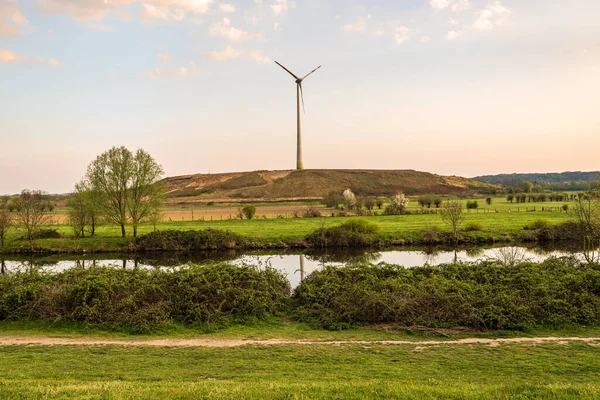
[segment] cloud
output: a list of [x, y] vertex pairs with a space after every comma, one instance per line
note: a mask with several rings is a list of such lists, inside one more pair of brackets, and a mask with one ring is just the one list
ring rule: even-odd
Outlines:
[[58, 14], [67, 15], [80, 22], [86, 22], [92, 20], [101, 20], [111, 12], [133, 4], [142, 4], [142, 17], [147, 21], [153, 19], [162, 20], [179, 21], [183, 20], [188, 13], [197, 14], [205, 14], [209, 12], [213, 0], [38, 0], [39, 10], [44, 14]]
[[380, 29], [377, 30], [373, 32], [373, 36], [378, 37], [380, 37], [384, 36], [385, 32], [384, 30]]
[[0, 49], [0, 63], [13, 63], [36, 64], [45, 64], [54, 67], [61, 65], [56, 59], [52, 58], [46, 60], [40, 57], [29, 58], [12, 52], [12, 51], [4, 49]]
[[222, 3], [219, 5], [219, 9], [221, 12], [228, 13], [233, 13], [237, 10], [236, 6], [235, 6], [231, 4]]
[[508, 16], [510, 12], [510, 10], [504, 7], [501, 3], [501, 1], [496, 0], [493, 4], [489, 5], [484, 9], [478, 12], [477, 13], [477, 19], [473, 26], [475, 28], [479, 30], [488, 30], [503, 23]]
[[262, 38], [262, 34], [257, 34], [251, 33], [237, 29], [231, 26], [231, 21], [227, 18], [223, 18], [223, 20], [212, 25], [209, 30], [209, 34], [212, 36], [220, 36], [234, 42], [247, 41], [255, 38], [260, 39]]
[[5, 36], [14, 36], [18, 35], [20, 28], [29, 23], [23, 14], [17, 2], [10, 0], [0, 0], [0, 37]]
[[443, 9], [447, 8], [450, 4], [450, 0], [430, 0], [429, 2], [430, 6], [434, 9]]
[[410, 29], [405, 26], [396, 27], [395, 40], [397, 44], [402, 44], [407, 41], [408, 41], [410, 37], [409, 34], [409, 30]]
[[224, 51], [221, 52], [215, 51], [207, 53], [207, 56], [209, 60], [218, 61], [222, 61], [228, 59], [239, 57], [242, 53], [242, 52], [237, 50], [230, 46], [227, 46]]
[[170, 58], [169, 56], [165, 54], [159, 53], [158, 55], [157, 53], [157, 58], [158, 58], [163, 61], [166, 62], [167, 62], [171, 59]]
[[452, 6], [452, 11], [457, 12], [465, 11], [469, 9], [471, 5], [469, 0], [456, 0]]
[[152, 79], [165, 78], [180, 78], [192, 76], [197, 73], [197, 68], [195, 64], [190, 61], [190, 67], [180, 66], [174, 66], [168, 69], [163, 69], [156, 67], [152, 70], [146, 71], [146, 75]]
[[148, 4], [143, 4], [141, 16], [144, 21], [148, 22], [152, 20], [177, 21], [182, 21], [185, 17], [185, 12], [181, 9], [172, 9], [168, 7], [158, 7], [154, 5]]
[[283, 14], [288, 11], [288, 9], [296, 7], [296, 3], [294, 1], [284, 0], [275, 0], [275, 3], [270, 6], [273, 13], [276, 16]]
[[261, 51], [253, 51], [249, 53], [250, 57], [254, 60], [261, 63], [271, 63], [272, 61], [271, 59], [263, 55]]
[[364, 32], [366, 27], [366, 19], [363, 17], [358, 17], [356, 23], [352, 24], [347, 24], [343, 26], [344, 31], [349, 32]]
[[438, 10], [442, 10], [450, 7], [453, 12], [461, 12], [467, 10], [471, 7], [470, 0], [429, 0], [429, 3], [432, 8]]
[[430, 36], [423, 36], [420, 38], [420, 42], [423, 43], [428, 42], [432, 39], [431, 38]]
[[180, 67], [179, 72], [179, 73], [181, 76], [185, 76], [189, 74], [189, 70], [188, 69], [184, 67]]
[[279, 22], [275, 22], [273, 25], [273, 30], [276, 31], [280, 31], [281, 29], [280, 23]]
[[457, 31], [451, 30], [453, 31], [448, 31], [447, 35], [447, 39], [449, 40], [453, 40], [462, 36], [463, 36], [463, 31]]

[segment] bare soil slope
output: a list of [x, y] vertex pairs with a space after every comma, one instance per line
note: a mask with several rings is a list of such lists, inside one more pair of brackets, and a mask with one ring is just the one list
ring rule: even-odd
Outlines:
[[198, 174], [166, 178], [169, 198], [183, 198], [187, 201], [193, 200], [200, 201], [225, 201], [249, 199], [260, 199], [270, 201], [281, 200], [321, 198], [331, 191], [336, 191], [340, 193], [349, 188], [357, 195], [368, 196], [390, 196], [400, 191], [410, 195], [421, 194], [471, 194], [492, 189], [497, 186], [465, 178], [453, 176], [449, 177], [411, 170], [289, 170], [285, 171], [261, 171], [217, 174]]

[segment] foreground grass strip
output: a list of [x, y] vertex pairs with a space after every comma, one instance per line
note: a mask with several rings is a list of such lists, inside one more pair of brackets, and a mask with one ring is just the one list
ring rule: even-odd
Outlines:
[[0, 361], [4, 367], [0, 380], [0, 399], [40, 398], [49, 399], [81, 398], [86, 399], [148, 399], [243, 398], [247, 399], [296, 398], [365, 398], [453, 399], [558, 398], [576, 399], [597, 398], [600, 394], [600, 347], [579, 341], [563, 343], [506, 343], [500, 346], [430, 346], [421, 350], [411, 346], [394, 346], [357, 344], [296, 346], [283, 345], [224, 348], [188, 348], [95, 346], [0, 346]]

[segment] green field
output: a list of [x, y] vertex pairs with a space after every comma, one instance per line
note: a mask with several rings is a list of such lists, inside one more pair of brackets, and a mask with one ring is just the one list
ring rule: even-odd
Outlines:
[[4, 399], [42, 398], [47, 399], [188, 399], [207, 398], [280, 399], [284, 398], [423, 399], [503, 399], [507, 398], [590, 399], [600, 397], [600, 349], [597, 345], [573, 342], [550, 344], [453, 345], [431, 346], [401, 345], [382, 345], [377, 343], [249, 346], [229, 348], [126, 347], [120, 346], [13, 346], [0, 348], [0, 361], [4, 369], [0, 379], [0, 397]]
[[[560, 208], [563, 203], [540, 203], [512, 204], [501, 198], [495, 198], [491, 206], [485, 206], [485, 199], [479, 199], [480, 210], [465, 210], [465, 223], [474, 222], [479, 223], [483, 229], [475, 232], [465, 232], [462, 236], [475, 240], [491, 242], [517, 239], [524, 234], [525, 227], [540, 219], [546, 220], [551, 224], [557, 224], [574, 219], [573, 211], [542, 211], [542, 208]], [[268, 246], [284, 247], [300, 243], [306, 235], [318, 228], [338, 225], [346, 221], [348, 217], [328, 217], [324, 218], [281, 218], [271, 219], [170, 222], [161, 222], [155, 227], [159, 230], [187, 230], [212, 228], [232, 231], [249, 239], [255, 247]], [[76, 240], [69, 225], [54, 225], [64, 238], [58, 239], [40, 239], [35, 242], [35, 247], [39, 249], [62, 252], [80, 252], [84, 250], [92, 252], [127, 251], [132, 238], [120, 238], [120, 227], [112, 225], [106, 225], [98, 227], [96, 236]], [[412, 242], [421, 240], [425, 231], [434, 227], [444, 231], [448, 229], [441, 220], [440, 216], [435, 214], [413, 214], [409, 215], [389, 216], [378, 215], [364, 217], [380, 226], [379, 238], [393, 243]], [[3, 252], [19, 252], [29, 250], [28, 241], [18, 239], [24, 234], [16, 229], [9, 233]], [[144, 224], [138, 228], [139, 235], [155, 230], [151, 224]], [[409, 211], [416, 211], [420, 209], [413, 199], [409, 207]]]

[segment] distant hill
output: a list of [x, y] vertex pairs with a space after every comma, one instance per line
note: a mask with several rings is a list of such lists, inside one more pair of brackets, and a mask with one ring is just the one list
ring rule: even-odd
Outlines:
[[443, 176], [410, 170], [285, 170], [281, 171], [261, 171], [217, 174], [198, 174], [166, 178], [167, 186], [167, 194], [171, 201], [230, 201], [234, 199], [252, 199], [277, 200], [310, 199], [321, 198], [331, 191], [341, 192], [349, 188], [357, 195], [370, 196], [390, 196], [400, 191], [409, 194], [471, 194], [481, 191], [489, 191], [495, 189], [494, 185], [456, 176]]
[[543, 183], [554, 183], [577, 182], [594, 182], [600, 180], [600, 171], [584, 172], [577, 171], [575, 172], [549, 173], [522, 173], [504, 174], [480, 176], [473, 178], [475, 180], [488, 183], [495, 184], [514, 185], [524, 181]]

